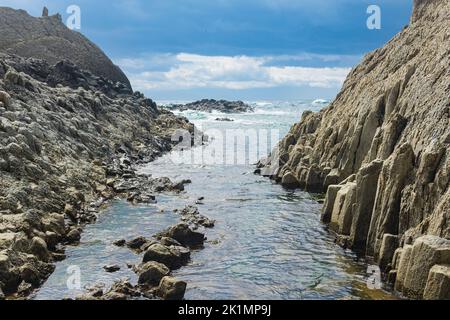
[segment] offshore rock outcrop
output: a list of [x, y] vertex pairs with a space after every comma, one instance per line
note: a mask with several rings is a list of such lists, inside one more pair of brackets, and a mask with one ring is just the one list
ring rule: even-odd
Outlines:
[[213, 111], [225, 113], [239, 113], [254, 112], [254, 108], [251, 106], [241, 101], [230, 101], [222, 100], [206, 99], [186, 104], [176, 104], [168, 105], [167, 108], [171, 110], [176, 110], [181, 111], [192, 110], [211, 113]]
[[38, 18], [31, 16], [24, 10], [16, 10], [0, 6], [0, 52], [13, 54], [26, 58], [37, 58], [45, 61], [52, 66], [63, 60], [68, 60], [75, 64], [80, 68], [89, 71], [96, 76], [106, 78], [116, 83], [121, 83], [131, 91], [131, 86], [128, 79], [119, 67], [115, 66], [109, 58], [93, 43], [80, 33], [68, 29], [63, 23], [59, 14], [49, 16], [47, 7], [43, 11], [43, 16]]
[[413, 14], [410, 24], [383, 47], [365, 56], [362, 62], [352, 70], [335, 100], [329, 106], [318, 113], [306, 112], [299, 123], [294, 126], [268, 159], [261, 160], [259, 171], [288, 187], [300, 187], [313, 192], [327, 192], [322, 218], [338, 235], [339, 243], [357, 250], [374, 259], [389, 276], [389, 280], [396, 283], [396, 288], [408, 297], [434, 299], [450, 298], [449, 286], [450, 192], [450, 69], [450, 3], [446, 0], [415, 0]]
[[[0, 297], [16, 294], [26, 296], [44, 281], [54, 269], [53, 263], [64, 258], [64, 247], [60, 245], [79, 242], [83, 224], [93, 222], [103, 203], [119, 194], [123, 195], [133, 202], [154, 202], [154, 196], [150, 193], [168, 190], [180, 191], [186, 181], [177, 183], [137, 175], [133, 169], [135, 164], [151, 161], [172, 147], [172, 135], [177, 129], [194, 130], [189, 122], [157, 107], [155, 103], [138, 92], [132, 93], [126, 85], [117, 83], [115, 79], [96, 75], [69, 61], [60, 61], [52, 65], [46, 60], [20, 57], [14, 54], [0, 53]], [[26, 18], [18, 28], [33, 29]], [[0, 9], [1, 17], [6, 10], [8, 20], [10, 10]], [[147, 190], [139, 190], [139, 186], [145, 186]]]

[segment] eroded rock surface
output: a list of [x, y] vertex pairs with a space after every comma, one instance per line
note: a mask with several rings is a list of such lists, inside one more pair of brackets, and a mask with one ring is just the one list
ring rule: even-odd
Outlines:
[[[0, 290], [6, 295], [18, 293], [25, 295], [40, 284], [53, 270], [53, 262], [64, 259], [64, 248], [59, 244], [75, 244], [79, 242], [83, 225], [95, 221], [99, 210], [111, 199], [119, 195], [135, 203], [154, 203], [156, 192], [182, 192], [186, 181], [177, 182], [136, 175], [134, 165], [153, 160], [173, 147], [172, 134], [178, 129], [193, 130], [193, 126], [185, 119], [157, 107], [155, 103], [138, 92], [133, 93], [124, 82], [119, 83], [121, 73], [84, 39], [87, 52], [73, 52], [79, 59], [59, 61], [71, 47], [63, 48], [60, 43], [71, 39], [74, 45], [80, 44], [82, 36], [69, 30], [54, 17], [32, 18], [24, 12], [0, 7], [0, 51], [9, 53], [0, 53]], [[47, 27], [59, 34], [59, 38], [51, 34], [45, 39], [41, 37], [41, 30]], [[52, 45], [43, 61], [38, 59], [52, 38]], [[98, 69], [88, 67], [93, 58]], [[12, 53], [18, 51], [22, 52], [22, 58]], [[24, 29], [16, 40], [16, 31]], [[17, 24], [14, 30], [9, 27], [11, 23]]]
[[[450, 69], [450, 2], [446, 0], [415, 0], [413, 16], [409, 25], [384, 46], [365, 56], [362, 62], [351, 71], [337, 97], [328, 107], [317, 113], [305, 112], [300, 122], [294, 125], [269, 158], [260, 162], [258, 172], [272, 178], [288, 187], [298, 187], [315, 192], [327, 192], [323, 215], [324, 222], [329, 223], [346, 245], [363, 252], [380, 263], [384, 271], [392, 271], [391, 275], [397, 275], [396, 287], [409, 297], [422, 298], [428, 277], [433, 281], [428, 291], [442, 298], [442, 291], [437, 293], [436, 279], [445, 279], [441, 268], [428, 275], [433, 265], [420, 265], [408, 267], [410, 259], [419, 259], [424, 254], [416, 252], [422, 235], [434, 236], [442, 240], [450, 238]], [[395, 257], [397, 247], [406, 247], [400, 257]], [[432, 263], [443, 265], [450, 264], [446, 258]], [[394, 257], [400, 266], [393, 264]], [[444, 242], [436, 241], [441, 246]]]
[[181, 111], [192, 110], [212, 113], [210, 112], [235, 113], [239, 113], [254, 112], [254, 108], [251, 106], [241, 101], [230, 101], [222, 100], [206, 99], [186, 104], [176, 104], [167, 106], [168, 109]]

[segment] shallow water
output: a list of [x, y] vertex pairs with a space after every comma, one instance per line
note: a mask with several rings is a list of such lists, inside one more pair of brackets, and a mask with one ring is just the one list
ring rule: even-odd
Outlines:
[[[366, 289], [366, 264], [358, 259], [353, 253], [334, 244], [333, 238], [320, 222], [320, 205], [315, 201], [313, 196], [304, 192], [286, 190], [266, 179], [253, 174], [254, 167], [250, 162], [232, 165], [195, 163], [188, 164], [174, 163], [174, 154], [170, 154], [144, 167], [139, 171], [156, 176], [168, 176], [174, 180], [191, 179], [191, 183], [181, 195], [166, 194], [157, 196], [158, 204], [147, 206], [131, 206], [123, 201], [118, 201], [103, 213], [96, 224], [88, 226], [83, 234], [81, 245], [67, 249], [67, 259], [58, 264], [55, 272], [36, 295], [35, 299], [57, 299], [76, 296], [80, 291], [67, 289], [68, 266], [80, 266], [82, 287], [96, 283], [110, 284], [115, 280], [127, 277], [136, 282], [135, 275], [126, 267], [126, 263], [138, 263], [141, 258], [127, 249], [114, 247], [111, 242], [122, 238], [131, 239], [138, 236], [150, 237], [155, 233], [178, 222], [179, 217], [172, 210], [192, 204], [200, 197], [205, 197], [204, 204], [199, 206], [201, 213], [216, 220], [215, 228], [206, 230], [208, 241], [203, 250], [192, 253], [192, 262], [187, 266], [174, 272], [175, 276], [188, 281], [187, 299], [388, 299], [394, 297], [383, 291]], [[286, 102], [282, 103], [258, 103], [255, 114], [234, 115], [210, 114], [189, 112], [182, 113], [203, 130], [214, 128], [220, 130], [237, 128], [252, 129], [279, 129], [280, 138], [286, 133], [291, 125], [300, 119], [301, 113], [307, 109], [319, 110], [324, 105], [308, 102]], [[235, 146], [239, 153], [249, 149], [249, 143], [236, 143], [225, 148], [225, 153]], [[121, 271], [111, 274], [104, 272], [103, 265], [116, 264], [121, 265]], [[222, 143], [216, 136], [204, 151], [218, 150]], [[214, 119], [225, 116], [234, 119], [234, 122], [218, 122]], [[263, 156], [266, 148], [260, 148], [258, 157]]]

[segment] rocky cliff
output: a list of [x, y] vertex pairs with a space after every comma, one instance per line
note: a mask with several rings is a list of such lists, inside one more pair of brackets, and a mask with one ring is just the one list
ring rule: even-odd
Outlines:
[[260, 164], [262, 174], [269, 176], [288, 187], [301, 187], [311, 192], [327, 192], [322, 218], [336, 234], [340, 243], [373, 258], [381, 267], [398, 291], [411, 298], [450, 298], [450, 68], [450, 2], [446, 0], [415, 0], [413, 14], [409, 25], [383, 47], [366, 55], [361, 63], [351, 71], [336, 99], [326, 108], [318, 113], [306, 112], [299, 123], [294, 126], [268, 159], [262, 160]]
[[63, 23], [59, 14], [51, 16], [44, 15], [38, 18], [30, 16], [25, 10], [15, 10], [10, 8], [0, 7], [0, 52], [13, 54], [27, 58], [37, 58], [45, 61], [51, 65], [53, 65], [63, 60], [68, 60], [75, 64], [82, 69], [88, 70], [96, 76], [107, 78], [115, 82], [123, 83], [127, 88], [131, 89], [130, 82], [122, 71], [116, 66], [111, 61], [99, 48], [80, 33], [68, 29]]
[[[115, 77], [99, 76], [69, 61], [59, 61], [54, 64], [50, 63], [51, 59], [26, 58], [8, 53], [0, 53], [0, 298], [18, 292], [24, 296], [40, 284], [54, 270], [53, 262], [64, 258], [64, 250], [60, 243], [70, 244], [79, 240], [82, 225], [94, 221], [101, 205], [118, 194], [133, 190], [133, 196], [129, 201], [152, 201], [152, 195], [139, 194], [139, 184], [144, 183], [151, 192], [151, 186], [161, 190], [166, 188], [183, 189], [181, 184], [173, 185], [168, 181], [147, 180], [136, 175], [131, 165], [141, 162], [150, 161], [172, 147], [171, 135], [178, 128], [193, 130], [192, 126], [186, 119], [175, 117], [172, 113], [159, 109], [153, 101], [117, 82]], [[4, 38], [4, 24], [12, 16], [20, 15], [24, 18], [15, 22], [14, 30], [34, 30], [39, 28], [35, 24], [55, 23], [61, 29], [60, 23], [52, 20], [37, 21], [22, 12], [15, 12], [9, 9], [0, 9], [0, 38]], [[62, 43], [56, 41], [49, 45], [63, 56], [65, 51]], [[31, 31], [23, 31], [23, 37], [38, 39], [28, 35]], [[111, 67], [112, 74], [116, 74], [115, 67]], [[45, 41], [37, 43], [45, 47]], [[79, 40], [81, 36], [73, 35]], [[68, 34], [72, 31], [63, 30]]]

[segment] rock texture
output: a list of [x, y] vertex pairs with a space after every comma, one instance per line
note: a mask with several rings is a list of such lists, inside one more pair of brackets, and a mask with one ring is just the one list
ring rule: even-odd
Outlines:
[[14, 54], [26, 58], [37, 58], [46, 61], [48, 64], [53, 65], [63, 60], [68, 60], [75, 64], [82, 69], [89, 70], [92, 74], [109, 79], [115, 83], [119, 82], [125, 85], [129, 89], [131, 89], [130, 82], [122, 71], [116, 66], [111, 61], [99, 48], [80, 33], [68, 29], [63, 23], [59, 14], [51, 16], [48, 15], [48, 9], [44, 8], [42, 17], [37, 18], [30, 16], [25, 10], [15, 10], [10, 8], [0, 7], [0, 51], [6, 53]]
[[238, 113], [253, 112], [255, 108], [241, 101], [230, 101], [222, 100], [206, 99], [186, 104], [178, 104], [168, 105], [167, 108], [180, 111], [193, 110], [212, 113], [213, 111], [225, 113]]
[[[114, 66], [103, 63], [102, 57], [82, 52], [75, 53], [82, 68], [72, 62], [56, 60], [66, 54], [65, 40], [77, 43], [85, 38], [69, 31], [54, 17], [38, 19], [30, 17], [24, 12], [0, 8], [0, 48], [12, 48], [34, 58], [26, 58], [8, 53], [0, 53], [0, 292], [6, 295], [16, 294], [25, 295], [40, 284], [53, 270], [53, 262], [64, 258], [64, 251], [60, 244], [76, 244], [80, 239], [83, 224], [95, 221], [98, 210], [108, 200], [120, 194], [135, 203], [154, 203], [153, 192], [169, 191], [180, 192], [188, 181], [174, 183], [164, 178], [156, 179], [137, 175], [133, 168], [135, 164], [151, 161], [172, 147], [171, 135], [178, 129], [193, 131], [193, 127], [186, 119], [175, 117], [172, 113], [158, 108], [155, 103], [138, 92], [132, 93], [127, 86], [116, 82], [118, 74]], [[41, 61], [39, 52], [24, 50], [33, 47], [39, 50], [48, 46], [51, 57]], [[88, 61], [95, 60], [98, 70], [86, 71]], [[51, 40], [41, 37], [41, 28], [48, 28]], [[86, 39], [82, 46], [91, 53], [90, 46]], [[103, 66], [111, 72], [100, 75]], [[22, 42], [14, 42], [18, 32]], [[55, 40], [52, 32], [61, 37]], [[11, 30], [10, 23], [16, 23]], [[74, 38], [62, 40], [65, 36]]]
[[[391, 275], [397, 274], [396, 288], [409, 297], [422, 299], [428, 278], [430, 278], [427, 295], [443, 298], [445, 283], [436, 285], [436, 281], [448, 281], [442, 266], [429, 273], [434, 264], [445, 265], [450, 263], [446, 255], [423, 264], [413, 264], [429, 255], [435, 257], [429, 250], [439, 252], [447, 250], [446, 239], [450, 239], [450, 71], [450, 2], [446, 0], [415, 0], [413, 14], [410, 24], [383, 47], [365, 56], [361, 64], [353, 69], [346, 80], [341, 91], [331, 105], [318, 113], [306, 112], [299, 123], [294, 126], [268, 159], [261, 160], [258, 171], [290, 187], [299, 187], [314, 192], [327, 192], [323, 218], [353, 249], [359, 250], [378, 261], [385, 271], [393, 271]], [[420, 238], [423, 234], [438, 238], [433, 240]], [[395, 252], [398, 247], [404, 247], [403, 253]]]

